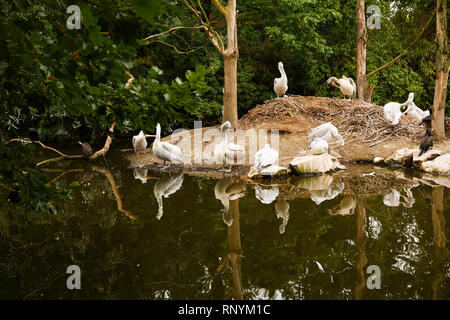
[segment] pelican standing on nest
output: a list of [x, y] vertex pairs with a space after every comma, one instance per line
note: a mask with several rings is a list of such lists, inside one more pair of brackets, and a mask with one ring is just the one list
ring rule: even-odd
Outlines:
[[152, 149], [156, 157], [164, 161], [164, 167], [166, 162], [166, 161], [178, 163], [183, 163], [183, 157], [182, 152], [180, 148], [167, 142], [160, 142], [161, 131], [161, 127], [158, 122], [156, 129], [156, 137], [153, 143]]
[[330, 77], [327, 81], [328, 84], [334, 87], [339, 88], [343, 95], [344, 95], [344, 100], [348, 95], [350, 98], [350, 100], [356, 98], [356, 84], [352, 78], [347, 78], [344, 74], [341, 79], [337, 79], [336, 77]]
[[278, 160], [279, 156], [279, 154], [275, 149], [271, 148], [269, 144], [265, 144], [265, 147], [259, 150], [255, 155], [255, 170], [261, 170], [275, 164]]
[[413, 101], [414, 97], [414, 93], [410, 92], [408, 99], [405, 103], [401, 104], [396, 102], [391, 102], [384, 105], [384, 112], [386, 120], [392, 125], [397, 125], [399, 122], [400, 117], [409, 109], [405, 108]]
[[278, 62], [278, 68], [281, 74], [281, 78], [275, 78], [274, 83], [274, 90], [277, 95], [277, 98], [282, 97], [286, 97], [286, 93], [288, 89], [288, 81], [287, 76], [285, 72], [284, 67], [282, 62]]
[[132, 141], [133, 147], [135, 152], [141, 151], [143, 150], [145, 154], [145, 152], [147, 145], [146, 137], [145, 136], [142, 130], [141, 130], [138, 135], [133, 136]]
[[[214, 159], [216, 164], [222, 164], [222, 168], [221, 171], [224, 171], [224, 167], [227, 160], [233, 161], [243, 153], [245, 147], [232, 143], [228, 143], [228, 134], [227, 130], [231, 128], [231, 122], [227, 121], [221, 125], [220, 130], [222, 134], [222, 141], [215, 145], [213, 153]], [[231, 164], [230, 169], [228, 172], [231, 172]]]

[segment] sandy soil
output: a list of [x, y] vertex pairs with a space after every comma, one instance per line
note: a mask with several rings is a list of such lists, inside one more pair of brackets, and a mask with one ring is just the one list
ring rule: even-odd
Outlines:
[[[402, 148], [418, 148], [425, 131], [424, 127], [419, 125], [419, 121], [407, 115], [403, 115], [398, 126], [390, 126], [384, 119], [383, 107], [356, 100], [352, 101], [335, 98], [291, 96], [290, 97], [271, 100], [257, 106], [239, 120], [240, 129], [246, 130], [251, 129], [279, 129], [279, 139], [280, 165], [287, 166], [293, 158], [301, 154], [307, 149], [307, 137], [310, 130], [319, 125], [326, 122], [332, 122], [338, 129], [340, 134], [344, 137], [345, 145], [338, 147], [336, 143], [329, 144], [333, 150], [342, 156], [341, 163], [371, 162], [376, 157], [388, 158], [395, 150]], [[132, 153], [129, 155], [130, 167], [146, 167], [150, 168], [163, 162], [156, 158], [151, 150], [151, 139], [146, 154], [136, 154]], [[182, 170], [194, 172], [210, 171], [218, 165], [185, 165]], [[180, 139], [181, 134], [162, 138], [162, 141], [171, 141], [185, 150], [189, 139]], [[445, 141], [435, 142], [434, 148], [446, 152], [450, 152], [450, 140], [449, 135]], [[234, 165], [232, 170], [241, 175], [249, 169], [251, 165]], [[203, 150], [213, 147], [216, 141], [213, 137], [212, 141], [203, 141]], [[257, 148], [255, 143], [250, 143], [246, 138], [245, 145], [246, 151]], [[450, 135], [450, 119], [447, 119], [447, 134]], [[191, 129], [191, 144], [192, 150], [194, 143], [194, 135]], [[192, 151], [186, 156], [193, 159], [194, 155]], [[259, 149], [265, 142], [261, 142], [257, 147]], [[203, 128], [203, 132], [208, 129], [216, 127]], [[229, 140], [233, 140], [232, 133]], [[204, 159], [209, 158], [204, 154]], [[270, 143], [270, 133], [268, 139]]]

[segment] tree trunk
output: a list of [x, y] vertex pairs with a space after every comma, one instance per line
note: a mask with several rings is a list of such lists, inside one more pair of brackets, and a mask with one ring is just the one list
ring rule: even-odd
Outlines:
[[222, 123], [226, 121], [230, 122], [233, 128], [238, 128], [237, 99], [237, 68], [238, 56], [233, 54], [230, 56], [224, 56], [224, 99], [222, 119]]
[[233, 287], [232, 296], [237, 300], [243, 300], [241, 280], [241, 260], [242, 252], [240, 232], [240, 225], [239, 218], [240, 220], [239, 207], [239, 199], [234, 200], [230, 200], [230, 206], [229, 208], [233, 221], [232, 225], [227, 228], [228, 238], [228, 258], [230, 262], [232, 269], [232, 277]]
[[229, 121], [233, 128], [238, 128], [237, 99], [237, 65], [239, 56], [237, 34], [237, 23], [236, 0], [229, 0], [226, 9], [225, 17], [227, 24], [227, 49], [223, 52], [224, 60], [224, 101], [222, 118], [222, 122]]
[[436, 58], [435, 56], [436, 64], [436, 77], [434, 98], [432, 120], [432, 127], [434, 130], [434, 138], [438, 140], [445, 139], [445, 112], [447, 92], [447, 84], [449, 72], [448, 61], [447, 34], [447, 0], [438, 0], [436, 10]]
[[357, 83], [358, 99], [366, 101], [367, 82], [366, 73], [366, 43], [367, 31], [365, 15], [365, 5], [364, 0], [357, 0], [357, 58], [356, 56], [357, 68], [356, 72], [357, 74]]

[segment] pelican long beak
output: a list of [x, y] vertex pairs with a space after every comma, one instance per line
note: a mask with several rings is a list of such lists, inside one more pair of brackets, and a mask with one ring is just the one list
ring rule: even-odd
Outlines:
[[153, 135], [145, 134], [145, 138], [156, 138], [156, 135]]

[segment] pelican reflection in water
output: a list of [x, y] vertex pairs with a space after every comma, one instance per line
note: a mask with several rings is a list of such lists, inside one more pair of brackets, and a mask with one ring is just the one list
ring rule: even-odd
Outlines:
[[273, 202], [277, 198], [279, 194], [279, 190], [277, 186], [262, 186], [259, 185], [255, 186], [255, 195], [258, 200], [260, 200], [261, 203], [265, 204], [269, 204]]
[[215, 186], [214, 191], [216, 199], [221, 201], [224, 208], [223, 210], [223, 221], [227, 226], [231, 226], [233, 222], [233, 218], [230, 215], [229, 208], [229, 204], [230, 200], [237, 200], [245, 195], [245, 185], [243, 181], [239, 181], [234, 178], [226, 178], [224, 179], [218, 180]]
[[[401, 204], [406, 208], [412, 208], [415, 202], [415, 199], [412, 193], [411, 189], [415, 187], [418, 185], [414, 185], [407, 188], [406, 187], [403, 189], [407, 196], [401, 195], [401, 193], [395, 189], [391, 189], [389, 193], [386, 194], [383, 198], [383, 202], [386, 206], [393, 207], [397, 207]], [[404, 202], [400, 201], [403, 197]]]
[[356, 197], [352, 196], [344, 196], [340, 202], [338, 206], [331, 208], [333, 209], [328, 209], [328, 213], [331, 215], [343, 215], [341, 216], [349, 215], [353, 215], [355, 211], [356, 205], [357, 204]]
[[147, 183], [148, 177], [147, 179], [147, 174], [148, 170], [144, 168], [134, 168], [133, 171], [134, 178], [140, 180], [143, 184]]
[[279, 231], [282, 235], [285, 231], [286, 225], [288, 224], [289, 216], [289, 205], [287, 201], [281, 197], [281, 196], [277, 198], [277, 203], [276, 201], [275, 207], [277, 218], [282, 219], [282, 223], [279, 227]]
[[183, 173], [178, 174], [180, 175], [174, 176], [169, 175], [161, 177], [154, 185], [154, 195], [157, 200], [158, 204], [158, 210], [157, 219], [160, 220], [163, 215], [163, 202], [162, 197], [167, 198], [174, 193], [180, 189], [183, 183]]

